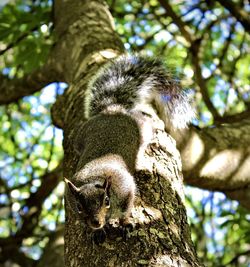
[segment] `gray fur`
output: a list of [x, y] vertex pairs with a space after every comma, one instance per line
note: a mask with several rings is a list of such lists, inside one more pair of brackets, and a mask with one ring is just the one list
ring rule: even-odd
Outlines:
[[[170, 75], [162, 63], [158, 60], [146, 57], [132, 55], [119, 57], [104, 66], [90, 82], [86, 92], [85, 105], [85, 116], [88, 120], [78, 132], [79, 134], [75, 139], [75, 145], [79, 158], [76, 173], [72, 179], [73, 183], [66, 179], [68, 185], [71, 201], [70, 202], [72, 209], [79, 213], [81, 220], [86, 222], [92, 229], [102, 228], [109, 218], [118, 218], [124, 222], [128, 221], [134, 202], [136, 187], [133, 175], [144, 144], [148, 144], [153, 136], [152, 121], [156, 114], [164, 121], [166, 129], [170, 131], [186, 127], [193, 117], [194, 112], [190, 104], [186, 92], [182, 90], [179, 81]], [[104, 198], [108, 195], [110, 202], [110, 206], [105, 206]]]
[[119, 107], [128, 111], [135, 110], [140, 110], [142, 106], [150, 106], [156, 109], [159, 116], [165, 123], [166, 129], [178, 129], [185, 128], [195, 116], [195, 112], [190, 103], [190, 99], [186, 91], [181, 88], [180, 81], [172, 77], [160, 60], [148, 57], [132, 55], [123, 55], [113, 60], [102, 68], [100, 70], [90, 83], [86, 92], [85, 111], [85, 115], [87, 119], [97, 114], [113, 107]]

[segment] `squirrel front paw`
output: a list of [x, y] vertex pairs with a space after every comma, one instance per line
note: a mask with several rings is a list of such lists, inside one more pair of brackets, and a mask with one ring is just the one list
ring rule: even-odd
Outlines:
[[106, 238], [106, 232], [102, 229], [98, 230], [97, 230], [93, 232], [92, 237], [94, 244], [99, 245], [105, 242]]

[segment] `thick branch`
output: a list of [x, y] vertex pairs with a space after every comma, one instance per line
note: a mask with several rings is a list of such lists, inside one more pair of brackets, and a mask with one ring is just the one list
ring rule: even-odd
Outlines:
[[[58, 0], [54, 1], [56, 17], [55, 18], [55, 31], [58, 40], [54, 55], [60, 63], [61, 68], [61, 72], [64, 76], [66, 82], [70, 84], [77, 75], [79, 80], [81, 75], [90, 68], [89, 67], [93, 61], [92, 55], [98, 52], [103, 52], [107, 55], [106, 49], [115, 54], [120, 52], [117, 52], [125, 49], [118, 35], [115, 31], [113, 22], [110, 18], [110, 14], [106, 5], [103, 5], [104, 2], [99, 0], [93, 1], [77, 1], [73, 4], [69, 1], [62, 1]], [[74, 53], [71, 51], [75, 46]], [[98, 12], [93, 12], [93, 10], [98, 10]], [[69, 11], [71, 12], [65, 12], [65, 10]]]
[[250, 32], [250, 15], [247, 11], [243, 9], [238, 5], [233, 2], [234, 1], [228, 0], [217, 0], [217, 2], [218, 2], [228, 10], [242, 25], [245, 29], [246, 31]]
[[40, 90], [47, 85], [57, 80], [57, 78], [55, 70], [52, 71], [50, 62], [42, 67], [29, 74], [28, 74], [21, 78], [14, 78], [12, 79], [7, 77], [0, 73], [0, 105], [8, 104], [14, 102], [15, 102], [25, 96], [30, 95]]
[[179, 147], [180, 147], [183, 164], [183, 171], [186, 182], [191, 185], [202, 188], [212, 190], [216, 190], [224, 192], [233, 198], [239, 200], [242, 204], [248, 208], [250, 208], [250, 200], [249, 196], [250, 188], [250, 119], [245, 119], [240, 122], [222, 125], [215, 128], [206, 128], [202, 130], [194, 128], [192, 128], [181, 137], [176, 138]]
[[248, 109], [246, 110], [236, 114], [230, 115], [226, 115], [222, 117], [219, 118], [218, 117], [216, 122], [221, 123], [231, 123], [240, 121], [244, 119], [250, 118], [250, 110]]

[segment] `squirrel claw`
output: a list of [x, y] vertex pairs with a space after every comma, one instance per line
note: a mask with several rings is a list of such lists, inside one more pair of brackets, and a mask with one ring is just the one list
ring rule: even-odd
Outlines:
[[126, 241], [130, 236], [130, 234], [133, 230], [134, 228], [132, 224], [127, 224], [129, 225], [123, 226], [121, 228], [121, 234], [122, 238]]
[[132, 222], [133, 221], [127, 220], [123, 220], [122, 219], [120, 228], [121, 230], [121, 234], [123, 238], [123, 239], [127, 240], [127, 239], [130, 235], [130, 233], [134, 230], [135, 226]]
[[106, 234], [104, 230], [102, 229], [98, 230], [96, 230], [93, 234], [92, 239], [93, 237], [93, 242], [97, 245], [99, 245], [105, 242], [106, 238]]

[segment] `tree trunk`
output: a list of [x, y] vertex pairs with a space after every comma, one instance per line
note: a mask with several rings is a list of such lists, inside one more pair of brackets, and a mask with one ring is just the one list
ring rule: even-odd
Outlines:
[[[106, 229], [106, 241], [98, 246], [93, 241], [92, 234], [85, 225], [81, 223], [68, 206], [68, 198], [66, 194], [65, 253], [65, 266], [138, 266], [142, 265], [153, 266], [201, 266], [197, 259], [192, 243], [184, 204], [183, 181], [180, 156], [173, 139], [165, 132], [160, 120], [155, 119], [152, 123], [153, 127], [153, 136], [145, 146], [141, 148], [140, 155], [136, 163], [135, 177], [137, 189], [136, 205], [132, 212], [133, 221], [135, 226], [125, 237], [116, 225], [110, 225]], [[64, 55], [63, 59], [57, 69], [61, 71], [70, 86], [63, 96], [59, 98], [53, 108], [53, 119], [64, 131], [64, 176], [70, 179], [75, 173], [79, 158], [75, 148], [77, 139], [85, 122], [83, 107], [85, 89], [90, 77], [95, 74], [98, 67], [109, 58], [121, 53], [123, 49], [121, 42], [114, 30], [112, 20], [106, 5], [101, 1], [65, 1], [57, 0], [55, 4], [56, 22], [55, 27], [59, 40], [56, 51], [60, 51], [60, 55]], [[65, 24], [70, 25], [65, 32]]]
[[[125, 239], [116, 226], [109, 226], [106, 230], [107, 237], [105, 242], [100, 245], [96, 245], [92, 239], [93, 237], [85, 225], [79, 222], [71, 210], [67, 207], [67, 218], [65, 228], [65, 241], [66, 251], [65, 258], [66, 266], [136, 266], [140, 265], [155, 266], [201, 266], [198, 262], [190, 237], [189, 227], [187, 223], [186, 211], [184, 206], [183, 187], [183, 183], [181, 171], [181, 160], [173, 139], [165, 133], [163, 129], [158, 127], [161, 123], [154, 121], [154, 136], [150, 143], [145, 148], [143, 158], [139, 159], [135, 176], [136, 182], [138, 189], [136, 205], [132, 212], [135, 224], [134, 228]], [[65, 150], [70, 148], [69, 136], [65, 136]], [[64, 162], [68, 165], [74, 165], [74, 161], [67, 157]], [[77, 130], [81, 130], [76, 124]]]
[[[67, 208], [67, 217], [65, 231], [66, 259], [65, 257], [66, 266], [136, 266], [140, 265], [157, 266], [200, 266], [197, 260], [190, 237], [190, 232], [187, 222], [186, 211], [184, 206], [183, 187], [180, 156], [175, 146], [174, 140], [164, 132], [159, 121], [154, 121], [154, 137], [145, 149], [143, 157], [137, 161], [137, 168], [135, 176], [138, 189], [136, 205], [133, 211], [133, 216], [135, 223], [135, 228], [125, 240], [115, 226], [107, 229], [107, 237], [105, 243], [98, 245], [94, 244], [92, 240], [92, 235], [85, 226], [79, 222], [71, 210]], [[77, 131], [82, 131], [79, 125], [81, 114], [75, 120], [76, 124], [71, 130], [71, 134], [65, 136], [65, 151], [71, 150], [72, 144], [70, 141]], [[65, 157], [65, 166], [76, 166], [72, 157]]]
[[52, 233], [49, 237], [49, 241], [44, 250], [43, 253], [42, 257], [40, 258], [38, 263], [36, 267], [46, 267], [44, 266], [51, 267], [60, 267], [64, 266], [64, 254], [63, 256], [64, 241], [63, 237], [64, 229], [63, 227], [58, 227], [56, 231]]

